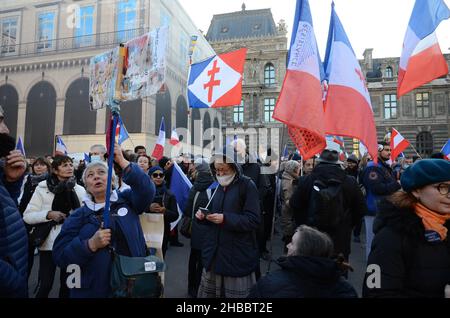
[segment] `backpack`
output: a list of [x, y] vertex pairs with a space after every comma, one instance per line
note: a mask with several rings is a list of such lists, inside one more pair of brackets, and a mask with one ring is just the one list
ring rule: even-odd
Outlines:
[[313, 226], [322, 231], [333, 230], [343, 223], [346, 218], [348, 210], [346, 209], [344, 197], [342, 180], [332, 179], [324, 181], [317, 179], [313, 183], [308, 209], [308, 225]]

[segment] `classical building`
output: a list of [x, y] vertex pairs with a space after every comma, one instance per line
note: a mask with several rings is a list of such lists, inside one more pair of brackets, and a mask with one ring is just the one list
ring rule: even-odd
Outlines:
[[287, 30], [283, 19], [276, 26], [270, 9], [252, 10], [247, 10], [243, 3], [241, 11], [215, 15], [213, 17], [206, 38], [218, 54], [235, 50], [244, 47], [248, 49], [244, 73], [242, 103], [238, 105], [221, 110], [222, 114], [222, 132], [232, 138], [234, 134], [247, 138], [252, 154], [259, 151], [257, 144], [265, 144], [264, 140], [267, 138], [273, 149], [279, 154], [283, 143], [283, 125], [272, 118], [272, 114], [281, 88], [286, 71], [287, 45]]
[[[142, 143], [152, 151], [162, 116], [165, 117], [166, 135], [169, 139], [172, 128], [177, 127], [183, 141], [197, 145], [199, 150], [202, 145], [202, 132], [211, 127], [220, 128], [221, 114], [213, 110], [188, 110], [186, 98], [186, 87], [189, 64], [188, 53], [192, 35], [198, 35], [198, 40], [193, 58], [193, 62], [212, 56], [214, 52], [177, 0], [166, 1], [161, 0], [3, 0], [0, 9], [1, 48], [0, 53], [0, 102], [7, 114], [6, 121], [13, 135], [23, 137], [27, 155], [42, 155], [53, 152], [54, 135], [61, 135], [70, 152], [87, 152], [91, 144], [105, 142], [105, 131], [108, 115], [105, 109], [91, 113], [89, 105], [89, 66], [90, 58], [159, 26], [168, 25], [170, 30], [167, 60], [166, 85], [157, 95], [123, 104], [121, 113], [126, 127], [130, 133], [132, 141], [125, 144], [127, 149]], [[196, 121], [197, 131], [192, 129]]]
[[[392, 127], [396, 128], [404, 137], [410, 141], [413, 147], [409, 147], [404, 153], [409, 156], [416, 155], [414, 149], [424, 158], [435, 152], [439, 152], [450, 136], [450, 74], [437, 79], [414, 90], [398, 99], [396, 94], [399, 63], [399, 58], [372, 58], [373, 49], [366, 49], [364, 53], [364, 59], [359, 62], [366, 76], [377, 128], [378, 139], [381, 140], [391, 131]], [[359, 145], [347, 139], [347, 152], [352, 152], [352, 146], [356, 150]], [[446, 61], [450, 66], [450, 54], [445, 54]]]

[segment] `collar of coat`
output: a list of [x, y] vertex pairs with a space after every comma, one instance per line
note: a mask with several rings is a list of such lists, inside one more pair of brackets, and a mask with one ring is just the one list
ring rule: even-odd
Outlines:
[[[91, 195], [87, 194], [86, 195], [83, 200], [83, 201], [88, 208], [93, 211], [97, 211], [105, 207], [105, 203], [97, 203], [93, 202]], [[114, 190], [111, 194], [110, 200], [111, 202], [115, 202], [118, 201], [118, 195], [117, 191]]]

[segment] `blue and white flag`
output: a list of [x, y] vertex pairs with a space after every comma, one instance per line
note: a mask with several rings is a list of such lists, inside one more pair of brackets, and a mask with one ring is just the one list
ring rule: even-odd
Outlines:
[[175, 196], [177, 201], [177, 205], [178, 211], [179, 216], [177, 220], [171, 223], [171, 230], [177, 225], [183, 215], [183, 213], [185, 206], [192, 184], [179, 166], [176, 162], [174, 162], [170, 189]]
[[117, 123], [116, 132], [116, 136], [118, 136], [118, 144], [120, 145], [126, 141], [128, 138], [129, 140], [129, 135], [124, 125], [121, 117], [119, 115], [118, 125]]
[[67, 148], [65, 144], [60, 136], [56, 136], [56, 148], [55, 153], [58, 154], [58, 153], [60, 154], [67, 155], [68, 153], [68, 152]]
[[26, 157], [24, 148], [23, 143], [21, 137], [19, 137], [17, 142], [16, 149], [17, 150], [19, 150], [22, 154], [25, 158]]
[[444, 155], [444, 157], [448, 160], [450, 160], [450, 139], [448, 139], [447, 143], [444, 145], [441, 151]]

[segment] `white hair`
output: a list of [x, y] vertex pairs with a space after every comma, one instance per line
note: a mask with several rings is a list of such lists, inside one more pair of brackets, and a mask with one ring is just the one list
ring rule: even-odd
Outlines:
[[[87, 193], [92, 196], [92, 194], [88, 192], [86, 181], [88, 172], [93, 169], [97, 167], [101, 167], [105, 169], [106, 172], [108, 172], [108, 167], [106, 163], [102, 161], [96, 161], [87, 165], [87, 166], [84, 171], [82, 176], [82, 180], [85, 186]], [[118, 181], [115, 174], [114, 170], [112, 170], [112, 184], [114, 188], [118, 189]]]
[[244, 140], [239, 138], [240, 139], [237, 139], [233, 140], [231, 144], [233, 147], [237, 147], [237, 146], [241, 147], [245, 150], [247, 148], [246, 144]]
[[95, 144], [90, 147], [90, 152], [93, 152], [93, 149], [97, 148], [99, 151], [100, 152], [104, 154], [108, 151], [107, 150], [105, 146], [100, 144]]

